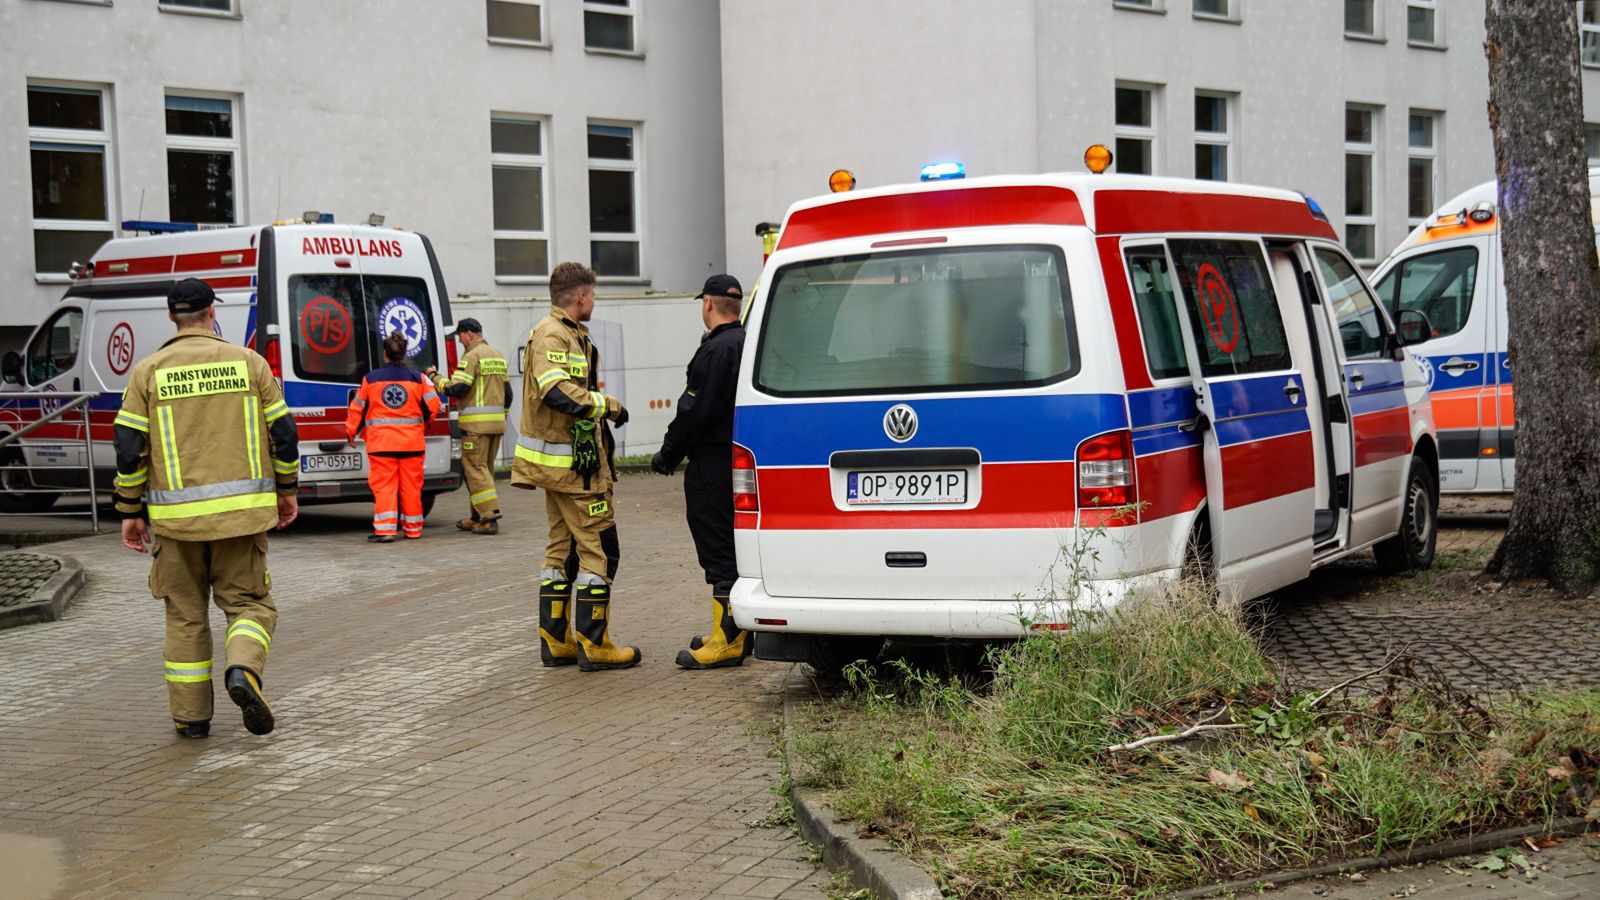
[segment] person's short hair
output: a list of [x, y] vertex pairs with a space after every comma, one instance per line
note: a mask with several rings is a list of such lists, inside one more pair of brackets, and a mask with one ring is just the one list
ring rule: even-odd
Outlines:
[[207, 317], [208, 306], [207, 308], [192, 312], [177, 312], [169, 313], [177, 328], [193, 328], [203, 326]]
[[579, 262], [560, 262], [551, 272], [549, 282], [552, 304], [564, 308], [570, 305], [579, 290], [586, 286], [596, 285], [596, 276], [593, 270]]
[[726, 316], [731, 315], [737, 316], [742, 312], [743, 298], [723, 295], [709, 295], [713, 305], [713, 309], [720, 315]]
[[405, 359], [408, 346], [408, 339], [401, 333], [397, 331], [392, 333], [382, 341], [382, 346], [386, 362], [399, 362]]

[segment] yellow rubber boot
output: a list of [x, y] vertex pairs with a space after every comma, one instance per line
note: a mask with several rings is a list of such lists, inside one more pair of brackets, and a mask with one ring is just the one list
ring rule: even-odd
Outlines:
[[690, 649], [679, 652], [675, 661], [679, 666], [689, 669], [706, 669], [739, 666], [753, 650], [754, 642], [745, 631], [738, 628], [733, 618], [729, 601], [730, 585], [714, 585], [712, 597], [713, 613], [713, 629], [708, 637], [691, 641]]
[[577, 580], [575, 628], [577, 639], [577, 662], [581, 671], [628, 668], [639, 664], [643, 657], [637, 647], [613, 645], [608, 632], [610, 588], [600, 577], [589, 573], [581, 573]]
[[571, 635], [571, 586], [563, 573], [556, 569], [546, 569], [541, 572], [539, 603], [539, 631], [541, 663], [547, 667], [565, 666], [577, 663], [577, 646]]

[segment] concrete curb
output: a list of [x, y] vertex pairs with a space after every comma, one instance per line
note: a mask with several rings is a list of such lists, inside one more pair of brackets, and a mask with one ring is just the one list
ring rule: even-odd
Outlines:
[[0, 608], [0, 629], [38, 622], [57, 621], [63, 617], [67, 608], [85, 584], [86, 576], [80, 563], [69, 557], [49, 555], [60, 564], [60, 569], [37, 589], [29, 602], [15, 607]]

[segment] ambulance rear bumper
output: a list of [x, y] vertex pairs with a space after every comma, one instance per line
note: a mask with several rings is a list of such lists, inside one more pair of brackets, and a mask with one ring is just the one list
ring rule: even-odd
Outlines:
[[[300, 482], [298, 492], [298, 501], [303, 504], [342, 503], [349, 502], [369, 502], [374, 498], [366, 479], [357, 480], [351, 479], [330, 481]], [[446, 474], [425, 476], [422, 491], [426, 494], [454, 491], [462, 486], [462, 476], [454, 471]]]
[[775, 597], [767, 593], [760, 578], [739, 578], [729, 598], [736, 624], [742, 629], [763, 632], [828, 635], [869, 635], [988, 639], [1018, 638], [1032, 629], [1078, 627], [1084, 623], [1083, 613], [1112, 608], [1133, 594], [1149, 590], [1177, 577], [1178, 570], [1147, 573], [1130, 577], [1092, 580], [1080, 585], [1076, 599], [944, 600]]

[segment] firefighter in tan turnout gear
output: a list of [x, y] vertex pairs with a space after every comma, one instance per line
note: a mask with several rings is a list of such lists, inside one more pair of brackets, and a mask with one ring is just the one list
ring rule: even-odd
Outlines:
[[501, 512], [494, 480], [494, 469], [505, 430], [505, 416], [511, 402], [507, 360], [484, 340], [482, 326], [474, 317], [459, 321], [456, 331], [446, 337], [459, 339], [464, 351], [454, 372], [448, 380], [432, 366], [425, 371], [440, 393], [457, 399], [460, 407], [457, 420], [461, 433], [461, 462], [469, 492], [470, 518], [458, 520], [457, 528], [479, 535], [496, 535]]
[[[513, 486], [545, 489], [549, 537], [540, 579], [539, 626], [541, 661], [546, 666], [576, 664], [584, 671], [632, 667], [641, 661], [637, 647], [613, 645], [608, 633], [610, 589], [619, 561], [619, 546], [610, 494], [613, 481], [613, 442], [607, 422], [625, 425], [629, 415], [617, 399], [599, 392], [599, 355], [586, 326], [595, 304], [595, 273], [583, 264], [568, 262], [557, 265], [550, 275], [551, 310], [530, 333], [523, 361], [523, 399], [512, 476]], [[565, 562], [575, 546], [579, 565], [570, 582]]]
[[241, 707], [246, 729], [264, 735], [274, 728], [273, 714], [262, 692], [263, 672], [278, 614], [270, 595], [266, 531], [287, 526], [297, 516], [298, 440], [294, 421], [265, 359], [249, 349], [227, 344], [215, 331], [215, 293], [203, 280], [185, 278], [168, 291], [168, 309], [179, 333], [134, 367], [114, 426], [117, 463], [116, 508], [123, 514], [122, 541], [131, 549], [152, 554], [149, 588], [166, 606], [165, 669], [172, 719], [180, 736], [195, 738], [208, 736], [213, 703], [209, 601], [214, 601], [227, 617], [225, 686], [230, 698]]

